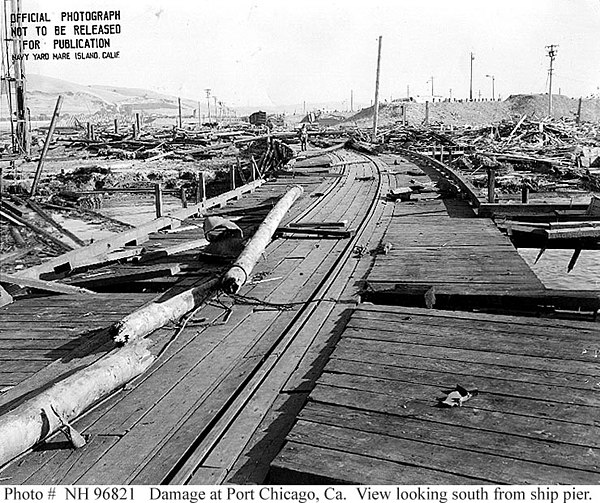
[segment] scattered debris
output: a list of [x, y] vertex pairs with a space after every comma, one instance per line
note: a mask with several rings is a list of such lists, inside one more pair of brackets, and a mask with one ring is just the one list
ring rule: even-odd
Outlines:
[[478, 390], [474, 389], [472, 390], [468, 390], [459, 385], [456, 385], [455, 389], [451, 390], [443, 391], [447, 396], [438, 399], [438, 405], [442, 407], [461, 407], [463, 403], [467, 401], [474, 396], [478, 395]]

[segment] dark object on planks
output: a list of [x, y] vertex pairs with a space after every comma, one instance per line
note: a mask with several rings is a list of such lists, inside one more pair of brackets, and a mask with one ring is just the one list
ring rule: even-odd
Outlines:
[[238, 256], [243, 247], [243, 232], [234, 222], [219, 216], [210, 216], [205, 218], [203, 225], [204, 234], [209, 243], [203, 250], [203, 255], [230, 258], [234, 258]]
[[446, 394], [446, 396], [438, 399], [438, 406], [447, 408], [452, 407], [461, 407], [463, 403], [467, 401], [474, 396], [478, 395], [478, 390], [474, 389], [473, 390], [469, 390], [457, 384], [455, 388], [451, 390], [447, 390], [441, 391]]

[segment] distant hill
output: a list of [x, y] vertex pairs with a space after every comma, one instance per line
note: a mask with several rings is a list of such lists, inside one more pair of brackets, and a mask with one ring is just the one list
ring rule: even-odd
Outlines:
[[[64, 98], [62, 109], [62, 115], [89, 115], [105, 112], [114, 114], [120, 112], [128, 114], [137, 111], [142, 111], [147, 115], [159, 115], [176, 116], [178, 111], [178, 97], [142, 89], [100, 85], [83, 85], [60, 79], [40, 75], [30, 74], [27, 76], [28, 92], [28, 105], [34, 118], [41, 115], [50, 116], [54, 108], [58, 95], [62, 94]], [[237, 107], [238, 116], [248, 115], [259, 110], [269, 113], [303, 114], [304, 104], [280, 105], [250, 106]], [[341, 102], [306, 103], [306, 110], [343, 110], [345, 105]], [[197, 108], [197, 101], [189, 99], [182, 98], [182, 107], [184, 114], [190, 116], [193, 110]]]
[[[71, 115], [92, 114], [105, 111], [115, 113], [120, 112], [129, 113], [137, 111], [143, 111], [148, 114], [169, 115], [176, 115], [178, 111], [178, 101], [177, 97], [141, 89], [117, 87], [113, 86], [83, 85], [59, 79], [29, 73], [27, 77], [28, 105], [33, 117], [52, 114], [58, 95], [63, 95], [62, 113]], [[194, 100], [182, 99], [182, 108], [185, 114], [189, 115], [198, 106]]]

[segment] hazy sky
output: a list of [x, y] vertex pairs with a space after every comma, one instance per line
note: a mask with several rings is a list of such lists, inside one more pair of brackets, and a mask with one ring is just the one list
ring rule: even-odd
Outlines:
[[204, 101], [206, 87], [230, 106], [349, 100], [351, 88], [356, 102], [369, 103], [374, 94], [377, 36], [382, 35], [381, 97], [405, 97], [408, 84], [412, 95], [432, 94], [430, 79], [433, 75], [435, 95], [469, 97], [469, 52], [474, 52], [474, 94], [491, 95], [491, 80], [486, 74], [495, 75], [496, 94], [506, 97], [514, 93], [542, 92], [547, 89], [548, 61], [545, 45], [559, 44], [555, 65], [554, 90], [576, 97], [597, 93], [600, 85], [600, 0], [504, 0], [500, 1], [466, 0], [171, 0], [22, 0], [23, 12], [48, 12], [54, 22], [62, 11], [120, 9], [122, 33], [112, 38], [112, 50], [120, 50], [119, 60], [27, 62], [27, 71], [87, 84], [103, 84], [145, 88]]

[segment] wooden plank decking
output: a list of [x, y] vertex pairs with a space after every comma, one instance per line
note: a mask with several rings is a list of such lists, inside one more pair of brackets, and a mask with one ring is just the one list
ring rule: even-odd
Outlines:
[[[600, 480], [600, 421], [600, 328], [594, 323], [383, 305], [361, 304], [352, 313], [349, 321], [341, 328], [342, 335], [281, 450], [271, 466], [269, 483], [467, 484], [597, 484]], [[373, 266], [365, 277], [367, 284], [380, 290], [438, 289], [456, 295], [486, 295], [497, 300], [513, 296], [544, 296], [546, 289], [490, 220], [476, 219], [468, 207], [456, 200], [433, 197], [397, 203], [379, 221], [384, 230], [381, 242], [389, 252], [376, 255]], [[439, 185], [445, 182], [428, 167], [390, 156], [386, 160], [397, 181], [407, 185], [407, 171], [418, 177], [420, 169]], [[480, 392], [461, 408], [439, 408], [437, 399], [457, 385]], [[377, 300], [382, 303], [399, 298], [383, 295]]]
[[75, 296], [55, 295], [22, 299], [12, 304], [0, 308], [0, 387], [4, 392], [0, 394], [0, 409], [6, 402], [8, 388], [19, 386], [19, 390], [23, 388], [23, 381], [34, 378], [37, 374], [55, 361], [68, 360], [83, 344], [88, 352], [93, 352], [109, 340], [107, 332], [110, 325], [152, 299], [155, 295], [147, 294], [116, 294], [79, 295]]
[[[596, 475], [598, 373], [594, 325], [397, 307], [361, 305], [353, 315], [365, 285], [428, 285], [507, 295], [525, 291], [533, 293], [545, 290], [511, 245], [489, 221], [476, 220], [468, 204], [431, 193], [419, 196], [418, 201], [394, 202], [385, 200], [387, 190], [408, 185], [420, 167], [398, 155], [372, 161], [349, 151], [328, 154], [333, 162], [329, 168], [284, 175], [212, 213], [234, 215], [245, 236], [251, 235], [275, 201], [294, 183], [306, 189], [282, 224], [346, 220], [352, 237], [336, 238], [293, 234], [273, 240], [238, 297], [219, 296], [199, 309], [183, 329], [168, 325], [150, 336], [160, 350], [158, 359], [146, 373], [73, 423], [90, 441], [84, 449], [72, 451], [58, 435], [4, 468], [0, 478], [6, 484], [170, 484], [264, 483], [272, 458], [272, 482], [321, 481], [411, 483], [454, 483], [491, 482], [480, 473], [485, 463], [500, 462], [498, 481], [512, 480], [514, 472], [535, 479], [544, 466], [568, 462], [574, 483]], [[140, 294], [150, 281], [168, 289], [157, 297], [164, 299], [219, 275], [229, 262], [202, 262], [194, 249], [140, 263], [142, 273], [123, 296], [144, 303], [158, 294]], [[201, 238], [202, 217], [189, 216], [177, 232], [160, 231], [150, 234], [143, 246], [155, 252]], [[440, 389], [458, 385], [477, 387], [481, 393], [459, 410], [434, 408]], [[58, 375], [57, 361], [1, 396], [6, 408]], [[173, 263], [178, 265], [166, 279], [142, 279]], [[133, 277], [136, 265], [106, 267], [125, 277]], [[73, 367], [102, 352], [90, 348], [90, 355], [78, 355], [67, 363]], [[53, 311], [67, 313], [73, 307], [58, 296]], [[508, 453], [509, 440], [526, 452], [522, 459]], [[18, 366], [14, 361], [6, 376], [18, 382]], [[29, 342], [23, 342], [18, 354], [28, 359]], [[17, 302], [26, 311], [43, 306], [32, 299], [30, 306]], [[551, 480], [559, 469], [548, 469], [541, 481]], [[385, 242], [393, 243], [387, 256], [378, 251]], [[423, 166], [423, 176], [443, 183]], [[111, 322], [98, 309], [97, 322]], [[465, 471], [456, 470], [466, 456]], [[112, 293], [98, 296], [120, 300]]]
[[[215, 483], [223, 480], [234, 471], [234, 464], [246, 467], [248, 458], [256, 459], [254, 438], [262, 435], [261, 427], [272, 412], [283, 388], [314, 338], [315, 330], [301, 331], [317, 312], [323, 321], [336, 304], [324, 297], [329, 288], [328, 276], [346, 263], [345, 259], [352, 251], [355, 238], [322, 239], [317, 236], [292, 236], [274, 240], [253, 273], [270, 281], [253, 280], [234, 298], [222, 297], [199, 310], [186, 328], [171, 342], [174, 330], [166, 328], [151, 337], [167, 342], [158, 362], [132, 386], [117, 394], [76, 422], [76, 427], [92, 439], [88, 448], [78, 451], [52, 448], [64, 442], [58, 437], [4, 469], [6, 483], [195, 483]], [[342, 163], [331, 170], [344, 176], [326, 177], [320, 174], [281, 178], [264, 186], [232, 205], [232, 209], [250, 209], [274, 201], [293, 183], [302, 183], [307, 191], [283, 222], [311, 222], [329, 220], [348, 220], [348, 228], [359, 228], [376, 207], [379, 186], [376, 165], [362, 157], [346, 153], [340, 155], [355, 162], [347, 167]], [[151, 236], [151, 241], [163, 240], [165, 245], [184, 239], [187, 232], [198, 238], [198, 229]], [[237, 222], [249, 234], [263, 218], [249, 213]], [[267, 458], [258, 469], [253, 465], [247, 477], [264, 476], [271, 458]], [[189, 286], [193, 280], [188, 271], [185, 277], [164, 295]], [[188, 219], [182, 226], [201, 223], [198, 219]], [[273, 457], [284, 438], [280, 433]], [[224, 265], [215, 265], [211, 270], [216, 273]], [[356, 182], [357, 177], [369, 178], [367, 182]]]
[[[272, 465], [270, 483], [326, 483], [449, 484], [598, 484], [600, 480], [600, 366], [597, 359], [600, 348], [597, 325], [591, 323], [524, 319], [516, 317], [385, 306], [361, 306], [354, 312], [334, 352], [282, 450]], [[438, 408], [436, 399], [457, 385], [480, 392], [461, 407]]]

